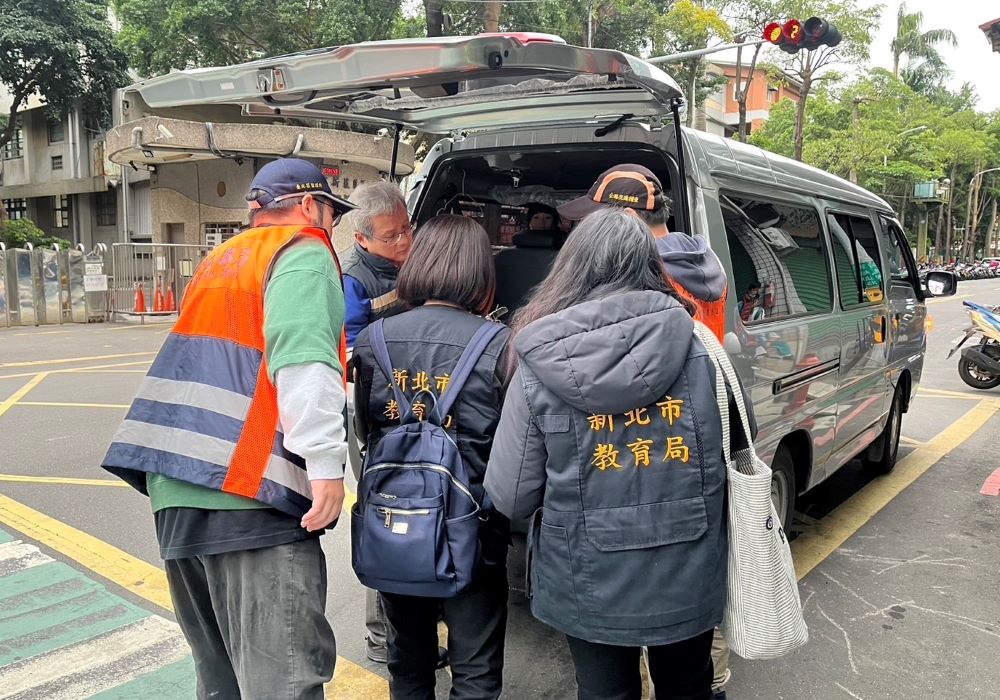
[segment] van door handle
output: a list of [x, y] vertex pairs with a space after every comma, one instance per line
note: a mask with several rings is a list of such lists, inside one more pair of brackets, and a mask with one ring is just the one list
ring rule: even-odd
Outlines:
[[887, 335], [887, 315], [881, 315], [877, 318], [878, 324], [878, 329], [876, 330], [875, 343], [878, 344], [884, 343]]

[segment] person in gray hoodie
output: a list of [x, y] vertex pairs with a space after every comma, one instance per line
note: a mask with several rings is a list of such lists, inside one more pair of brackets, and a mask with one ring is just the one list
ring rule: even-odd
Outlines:
[[693, 335], [692, 307], [666, 279], [653, 237], [640, 219], [620, 209], [608, 208], [586, 217], [561, 250], [551, 272], [513, 321], [513, 371], [484, 482], [497, 510], [511, 518], [530, 519], [528, 585], [533, 616], [566, 634], [575, 665], [579, 699], [637, 700], [641, 695], [640, 648], [648, 646], [650, 674], [660, 699], [708, 700], [712, 696], [712, 630], [721, 622], [725, 600], [728, 545], [725, 502], [726, 476], [713, 365], [703, 345]]

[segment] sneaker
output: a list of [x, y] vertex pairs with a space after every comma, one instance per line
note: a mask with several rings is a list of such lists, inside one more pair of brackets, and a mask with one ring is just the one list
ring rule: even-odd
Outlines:
[[366, 638], [366, 657], [373, 662], [383, 664], [387, 664], [388, 652], [387, 645], [380, 645], [372, 643], [370, 639]]

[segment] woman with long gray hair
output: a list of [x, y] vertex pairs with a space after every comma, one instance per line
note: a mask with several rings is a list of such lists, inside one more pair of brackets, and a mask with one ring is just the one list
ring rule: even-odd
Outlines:
[[706, 700], [711, 697], [713, 628], [721, 622], [726, 591], [727, 537], [724, 501], [726, 472], [713, 365], [703, 345], [693, 334], [692, 310], [664, 276], [654, 241], [645, 223], [626, 211], [608, 208], [585, 218], [565, 243], [549, 274], [514, 320], [512, 375], [486, 474], [486, 488], [498, 510], [513, 519], [530, 519], [528, 587], [533, 615], [566, 635], [575, 664], [579, 699], [637, 700], [641, 693], [639, 658], [641, 647], [648, 647], [650, 673], [659, 699]]

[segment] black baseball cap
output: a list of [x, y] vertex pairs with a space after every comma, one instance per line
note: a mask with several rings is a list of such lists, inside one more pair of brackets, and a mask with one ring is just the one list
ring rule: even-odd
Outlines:
[[621, 164], [607, 170], [598, 177], [586, 195], [557, 207], [561, 217], [571, 220], [579, 220], [605, 206], [616, 206], [648, 211], [657, 211], [665, 204], [662, 185], [658, 177], [646, 167], [636, 164]]
[[318, 167], [307, 160], [291, 158], [282, 158], [266, 164], [258, 172], [252, 182], [246, 198], [252, 209], [263, 208], [277, 201], [308, 194], [328, 200], [341, 215], [357, 207], [346, 200], [333, 194], [328, 182]]

